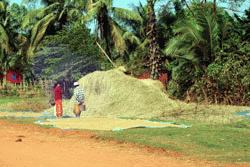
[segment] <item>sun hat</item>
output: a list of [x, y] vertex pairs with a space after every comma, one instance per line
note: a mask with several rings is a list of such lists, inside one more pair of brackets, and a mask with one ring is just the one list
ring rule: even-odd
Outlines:
[[73, 86], [74, 85], [75, 86], [79, 86], [79, 83], [78, 82], [74, 82]]

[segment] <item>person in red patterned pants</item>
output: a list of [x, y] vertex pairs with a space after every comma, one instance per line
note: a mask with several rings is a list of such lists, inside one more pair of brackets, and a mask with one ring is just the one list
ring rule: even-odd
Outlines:
[[54, 88], [54, 98], [56, 111], [56, 115], [55, 113], [56, 117], [57, 117], [59, 118], [63, 116], [63, 112], [62, 101], [62, 89], [59, 83], [57, 83]]

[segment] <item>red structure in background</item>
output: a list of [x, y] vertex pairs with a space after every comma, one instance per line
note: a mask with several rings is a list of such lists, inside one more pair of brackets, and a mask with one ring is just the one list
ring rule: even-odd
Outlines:
[[[168, 81], [168, 74], [166, 73], [160, 73], [159, 79], [157, 80], [161, 81], [161, 82], [165, 87]], [[144, 72], [143, 74], [138, 77], [138, 79], [149, 79], [150, 77], [150, 72]]]
[[6, 75], [6, 80], [14, 84], [19, 84], [23, 81], [23, 77], [21, 73], [14, 71], [9, 70]]

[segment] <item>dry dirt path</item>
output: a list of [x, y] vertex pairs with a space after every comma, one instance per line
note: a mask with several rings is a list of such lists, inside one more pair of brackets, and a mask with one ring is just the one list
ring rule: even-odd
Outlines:
[[114, 142], [110, 142], [93, 139], [93, 134], [86, 132], [72, 131], [68, 131], [56, 129], [47, 129], [32, 125], [28, 125], [12, 123], [0, 120], [0, 167], [190, 167], [222, 166], [213, 163], [194, 160], [190, 160], [174, 153], [169, 153], [157, 151], [148, 151], [144, 148], [140, 148], [129, 144], [118, 144]]

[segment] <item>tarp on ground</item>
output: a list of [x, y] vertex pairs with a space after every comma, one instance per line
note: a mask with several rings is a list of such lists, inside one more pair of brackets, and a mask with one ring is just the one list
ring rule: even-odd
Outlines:
[[191, 126], [189, 126], [181, 124], [176, 124], [172, 122], [160, 122], [137, 119], [125, 119], [117, 118], [97, 117], [83, 117], [79, 118], [74, 118], [54, 119], [50, 119], [44, 122], [38, 122], [40, 121], [36, 122], [43, 125], [50, 125], [58, 128], [65, 129], [75, 129], [96, 130], [109, 130], [116, 131], [134, 128], [163, 128], [168, 127], [183, 128], [187, 128]]
[[36, 122], [35, 121], [36, 124], [45, 125], [50, 125], [56, 128], [65, 129], [74, 129], [95, 130], [108, 130], [117, 131], [134, 128], [162, 128], [167, 127], [186, 128], [190, 127], [190, 126], [182, 124], [176, 124], [173, 122], [160, 122], [152, 121], [137, 119], [126, 119], [118, 118], [96, 117], [88, 117], [74, 118], [69, 116], [65, 116], [62, 118], [57, 118], [51, 113], [46, 112], [42, 113], [26, 112], [0, 112], [0, 118], [2, 117], [29, 118], [35, 118]]

